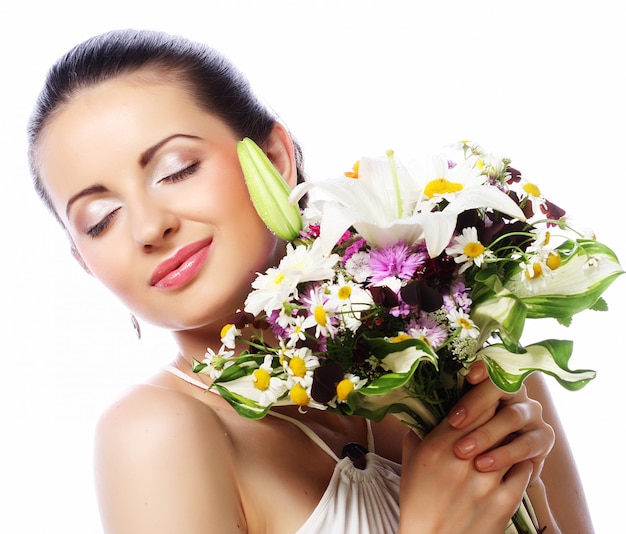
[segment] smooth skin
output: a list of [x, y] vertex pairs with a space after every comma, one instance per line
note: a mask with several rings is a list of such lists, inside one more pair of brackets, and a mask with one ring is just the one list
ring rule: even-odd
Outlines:
[[[158, 72], [144, 71], [111, 80], [81, 92], [59, 110], [45, 127], [36, 154], [42, 180], [71, 239], [75, 257], [138, 317], [171, 330], [180, 350], [173, 364], [191, 376], [191, 358], [201, 358], [207, 347], [219, 348], [219, 331], [242, 304], [255, 274], [278, 262], [283, 244], [264, 227], [250, 202], [236, 154], [237, 137], [220, 119], [198, 107], [182, 87], [162, 82]], [[161, 533], [293, 533], [310, 516], [328, 485], [335, 462], [294, 425], [270, 416], [256, 422], [239, 417], [224, 400], [163, 371], [129, 390], [104, 413], [97, 428], [95, 459], [98, 496], [105, 532], [112, 534]], [[374, 426], [376, 453], [403, 464], [400, 533], [501, 533], [528, 483], [545, 533], [593, 533], [574, 464], [542, 379], [532, 376], [517, 395], [504, 394], [490, 383], [483, 365], [475, 366], [468, 378], [475, 385], [446, 420], [421, 442], [392, 415]], [[208, 258], [196, 276], [179, 288], [164, 290], [149, 283], [156, 266], [186, 245], [211, 239]], [[366, 442], [366, 422], [313, 409], [303, 414], [289, 407], [280, 410], [299, 419], [317, 433], [338, 455], [347, 441]], [[278, 123], [263, 149], [291, 186], [296, 178], [292, 141]]]

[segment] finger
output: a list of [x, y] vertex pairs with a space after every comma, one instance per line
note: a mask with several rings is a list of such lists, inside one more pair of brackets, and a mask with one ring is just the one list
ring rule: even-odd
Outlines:
[[[506, 404], [488, 421], [470, 432], [455, 444], [455, 454], [462, 459], [473, 457], [501, 445], [510, 435], [518, 433], [522, 435], [526, 432], [536, 429], [542, 429], [549, 426], [542, 420], [541, 406], [538, 402], [527, 399], [523, 402], [516, 402], [512, 404]], [[528, 458], [519, 458], [523, 460]]]
[[544, 461], [550, 452], [554, 444], [554, 431], [547, 425], [546, 427], [528, 432], [516, 437], [507, 443], [475, 458], [474, 463], [477, 470], [481, 472], [490, 472], [516, 465], [523, 462], [530, 461], [532, 465], [532, 481], [536, 480], [541, 473]]
[[504, 478], [502, 487], [504, 491], [501, 495], [503, 500], [502, 507], [504, 508], [508, 507], [507, 513], [509, 518], [514, 514], [521, 502], [522, 497], [530, 482], [532, 473], [532, 462], [526, 461], [515, 465], [508, 471]]
[[503, 401], [515, 402], [527, 398], [524, 385], [515, 395], [504, 392], [498, 388], [489, 380], [484, 380], [468, 390], [452, 409], [447, 417], [448, 423], [455, 428], [465, 428], [490, 419]]
[[488, 371], [485, 363], [481, 359], [471, 365], [467, 374], [465, 378], [468, 382], [475, 385], [485, 380], [489, 377]]

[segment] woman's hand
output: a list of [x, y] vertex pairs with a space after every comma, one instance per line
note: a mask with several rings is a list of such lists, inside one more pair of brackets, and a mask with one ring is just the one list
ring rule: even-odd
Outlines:
[[495, 387], [488, 378], [488, 372], [483, 362], [478, 362], [472, 366], [466, 380], [475, 386], [468, 391], [451, 411], [447, 419], [448, 423], [456, 429], [469, 429], [475, 427], [476, 423], [485, 422], [456, 441], [454, 451], [458, 459], [473, 459], [476, 469], [482, 472], [493, 472], [508, 468], [523, 461], [530, 460], [533, 466], [531, 484], [539, 477], [545, 460], [555, 443], [555, 434], [551, 426], [543, 420], [541, 403], [529, 398], [524, 385], [516, 394], [508, 394]]
[[502, 534], [520, 502], [532, 474], [533, 468], [532, 462], [528, 460], [512, 465], [481, 472], [475, 468], [473, 458], [463, 459], [454, 454], [456, 443], [473, 437], [484, 421], [484, 416], [462, 429], [454, 429], [445, 419], [421, 441], [412, 431], [408, 432], [403, 444], [402, 474], [400, 496], [400, 518], [399, 533], [439, 534], [443, 532], [455, 532], [489, 534]]
[[527, 486], [539, 477], [545, 459], [554, 445], [555, 435], [553, 429], [543, 420], [541, 404], [528, 397], [525, 386], [516, 394], [506, 394], [492, 384], [484, 364], [480, 362], [472, 367], [466, 379], [474, 385], [457, 404], [448, 417], [420, 442], [411, 431], [406, 437], [403, 452], [403, 471], [401, 491], [401, 513], [400, 532], [459, 532], [502, 533], [518, 505]]

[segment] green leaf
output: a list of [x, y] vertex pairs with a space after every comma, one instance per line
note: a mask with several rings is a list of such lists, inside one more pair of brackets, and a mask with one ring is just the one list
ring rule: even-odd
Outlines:
[[568, 366], [574, 344], [568, 340], [546, 340], [525, 347], [526, 353], [511, 353], [501, 344], [487, 346], [477, 353], [477, 357], [485, 361], [492, 381], [503, 390], [509, 392], [514, 392], [518, 391], [526, 377], [535, 371], [539, 371], [552, 376], [565, 388], [572, 391], [580, 389], [595, 377], [596, 373], [592, 370], [570, 370]]
[[624, 273], [613, 251], [597, 241], [581, 240], [573, 241], [569, 240], [558, 247], [563, 259], [561, 266], [556, 270], [554, 276], [546, 276], [544, 285], [530, 289], [522, 282], [521, 269], [516, 269], [505, 283], [506, 289], [515, 294], [526, 305], [528, 318], [568, 318], [582, 311], [593, 308], [601, 296], [617, 277]]
[[525, 304], [511, 292], [503, 290], [490, 297], [477, 303], [472, 309], [471, 314], [471, 318], [479, 328], [484, 336], [489, 336], [492, 332], [497, 331], [506, 347], [511, 351], [515, 351], [523, 332], [527, 311]]
[[219, 393], [236, 411], [240, 415], [249, 419], [262, 419], [269, 411], [272, 405], [265, 406], [261, 406], [253, 400], [231, 391], [227, 388], [219, 384], [215, 383], [210, 387], [215, 387]]
[[298, 237], [302, 227], [302, 220], [299, 206], [288, 201], [291, 189], [263, 151], [248, 137], [238, 143], [237, 148], [239, 158], [251, 199], [259, 216], [273, 233], [284, 240], [291, 241]]
[[596, 311], [608, 311], [608, 305], [606, 301], [602, 298], [599, 298], [590, 309]]

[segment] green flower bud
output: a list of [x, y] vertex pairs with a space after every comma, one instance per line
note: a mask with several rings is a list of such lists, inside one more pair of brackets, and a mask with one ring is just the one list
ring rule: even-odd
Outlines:
[[291, 204], [288, 199], [291, 189], [263, 151], [248, 137], [239, 142], [237, 147], [239, 159], [252, 202], [259, 216], [270, 230], [281, 239], [291, 241], [298, 237], [302, 227], [302, 219], [298, 204]]

